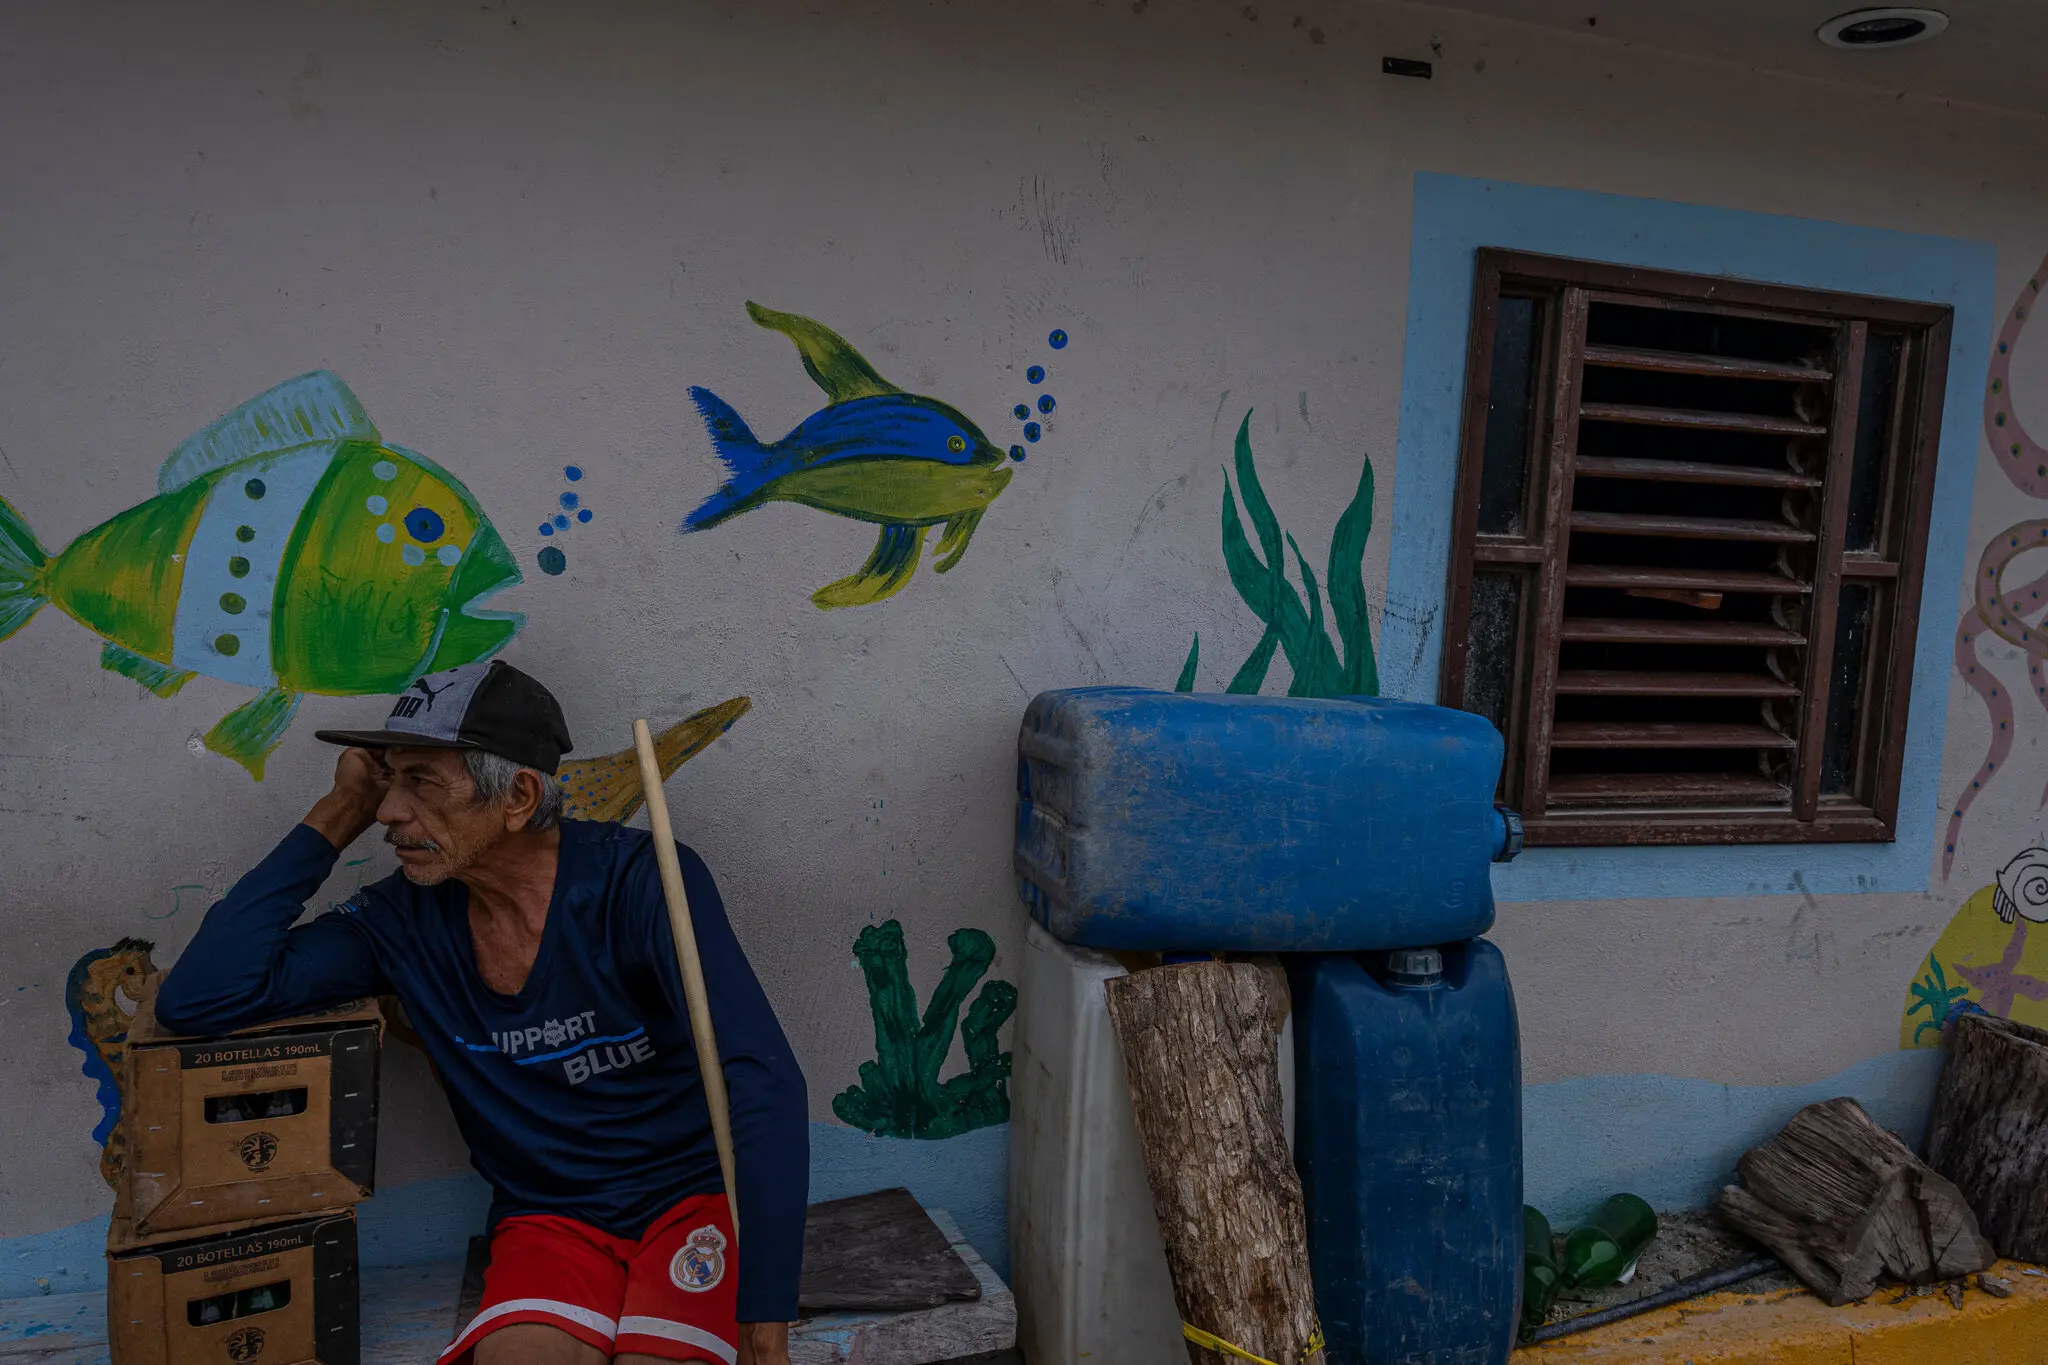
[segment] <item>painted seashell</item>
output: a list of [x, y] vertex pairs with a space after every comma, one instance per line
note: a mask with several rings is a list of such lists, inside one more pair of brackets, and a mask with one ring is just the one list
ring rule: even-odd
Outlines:
[[1993, 904], [2002, 920], [2011, 924], [2018, 915], [2035, 922], [2048, 922], [2048, 849], [2036, 847], [2024, 850], [2013, 858], [1997, 875]]

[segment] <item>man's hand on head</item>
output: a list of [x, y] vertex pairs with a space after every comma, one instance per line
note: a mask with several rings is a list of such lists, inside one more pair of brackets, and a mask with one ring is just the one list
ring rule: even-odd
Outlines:
[[739, 1323], [738, 1365], [789, 1365], [788, 1340], [789, 1323]]
[[344, 750], [337, 763], [333, 787], [313, 807], [303, 822], [323, 835], [336, 849], [345, 849], [373, 824], [390, 781], [389, 771], [380, 756], [365, 749], [352, 747]]

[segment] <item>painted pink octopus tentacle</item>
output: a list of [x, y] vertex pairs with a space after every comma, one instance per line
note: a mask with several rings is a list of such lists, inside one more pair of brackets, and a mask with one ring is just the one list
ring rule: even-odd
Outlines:
[[1999, 457], [1998, 464], [2013, 485], [2032, 498], [2048, 500], [2048, 447], [2032, 439], [2021, 427], [2017, 414], [2012, 408], [2010, 375], [2013, 351], [2040, 294], [2042, 277], [2048, 274], [2048, 259], [2044, 259], [2014, 304], [1996, 340], [1988, 378], [1984, 407], [1984, 427], [1992, 448]]
[[1954, 805], [1945, 834], [1942, 867], [1943, 880], [1949, 877], [1957, 850], [1963, 821], [1974, 801], [2008, 757], [2012, 748], [2014, 713], [2009, 694], [1976, 656], [1975, 636], [1984, 627], [1975, 609], [1965, 612], [1957, 630], [1954, 651], [1954, 665], [1966, 683], [1984, 703], [1993, 729], [1987, 754]]
[[[2048, 680], [2042, 669], [2048, 658], [2048, 643], [2041, 628], [2028, 622], [2048, 587], [2048, 575], [2008, 594], [1999, 577], [2010, 561], [2029, 549], [2048, 549], [2048, 522], [2029, 520], [1998, 534], [1986, 546], [1973, 581], [1973, 607], [1958, 624], [1953, 661], [1967, 684], [1984, 702], [1993, 728], [1987, 754], [1953, 808], [1944, 841], [1942, 874], [1945, 881], [1951, 871], [1965, 814], [2011, 753], [2015, 718], [2010, 695], [1977, 657], [1975, 637], [1985, 629], [2022, 649], [2028, 661], [2029, 685], [2048, 712]], [[2040, 295], [2042, 277], [2048, 274], [2048, 258], [2043, 261], [2013, 304], [1995, 343], [1984, 402], [1984, 430], [2004, 474], [2018, 490], [2033, 498], [2048, 500], [2048, 448], [2027, 435], [2011, 402], [2011, 356]]]

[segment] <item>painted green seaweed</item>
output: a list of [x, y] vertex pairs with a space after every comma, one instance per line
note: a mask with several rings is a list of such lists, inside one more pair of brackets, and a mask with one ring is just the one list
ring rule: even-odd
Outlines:
[[881, 1137], [943, 1139], [1008, 1121], [1011, 1054], [998, 1048], [998, 1032], [1017, 1007], [1017, 988], [1005, 980], [985, 983], [958, 1027], [968, 1065], [965, 1071], [941, 1083], [937, 1076], [949, 1053], [962, 1004], [993, 961], [995, 941], [980, 929], [962, 928], [948, 937], [952, 958], [920, 1019], [907, 968], [907, 954], [901, 924], [894, 919], [862, 929], [853, 948], [866, 980], [875, 1027], [876, 1058], [859, 1067], [860, 1082], [835, 1096], [832, 1110], [843, 1122]]
[[[1225, 689], [1228, 693], [1255, 694], [1261, 690], [1275, 652], [1284, 652], [1294, 676], [1287, 695], [1295, 697], [1377, 696], [1379, 685], [1361, 569], [1372, 520], [1374, 487], [1371, 461], [1365, 461], [1354, 497], [1335, 524], [1327, 567], [1330, 614], [1342, 649], [1327, 633], [1318, 583], [1292, 534], [1283, 532], [1260, 484], [1250, 443], [1248, 410], [1235, 438], [1236, 481], [1260, 544], [1255, 551], [1245, 533], [1228, 471], [1222, 507], [1222, 550], [1234, 587], [1266, 629]], [[1174, 690], [1192, 692], [1198, 665], [1200, 642], [1196, 635]], [[1305, 593], [1298, 593], [1287, 579], [1283, 541], [1295, 560]]]
[[1925, 1010], [1931, 1016], [1914, 1027], [1913, 1042], [1917, 1045], [1923, 1032], [1932, 1029], [1938, 1036], [1957, 1002], [1967, 997], [1970, 989], [1967, 985], [1949, 985], [1940, 962], [1930, 954], [1927, 963], [1927, 974], [1911, 984], [1910, 991], [1914, 999], [1907, 1009], [1908, 1015]]

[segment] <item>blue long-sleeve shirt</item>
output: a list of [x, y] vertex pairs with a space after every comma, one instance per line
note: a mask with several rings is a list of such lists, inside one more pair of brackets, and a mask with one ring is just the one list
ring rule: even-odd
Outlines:
[[[491, 1220], [523, 1212], [567, 1215], [618, 1236], [638, 1237], [654, 1218], [685, 1196], [722, 1191], [723, 1185], [651, 837], [616, 824], [567, 821], [562, 825], [558, 872], [538, 955], [525, 985], [509, 996], [486, 985], [477, 969], [467, 915], [467, 889], [458, 880], [421, 888], [397, 873], [359, 891], [345, 906], [293, 927], [340, 855], [321, 833], [302, 824], [216, 904], [158, 991], [156, 1015], [169, 1029], [197, 1034], [222, 1032], [372, 994], [396, 994], [426, 1045], [478, 1170], [495, 1190]], [[738, 1319], [787, 1322], [796, 1316], [808, 1177], [808, 1110], [803, 1075], [728, 921], [716, 884], [700, 857], [677, 846], [729, 1091], [742, 1239], [737, 1249]]]

